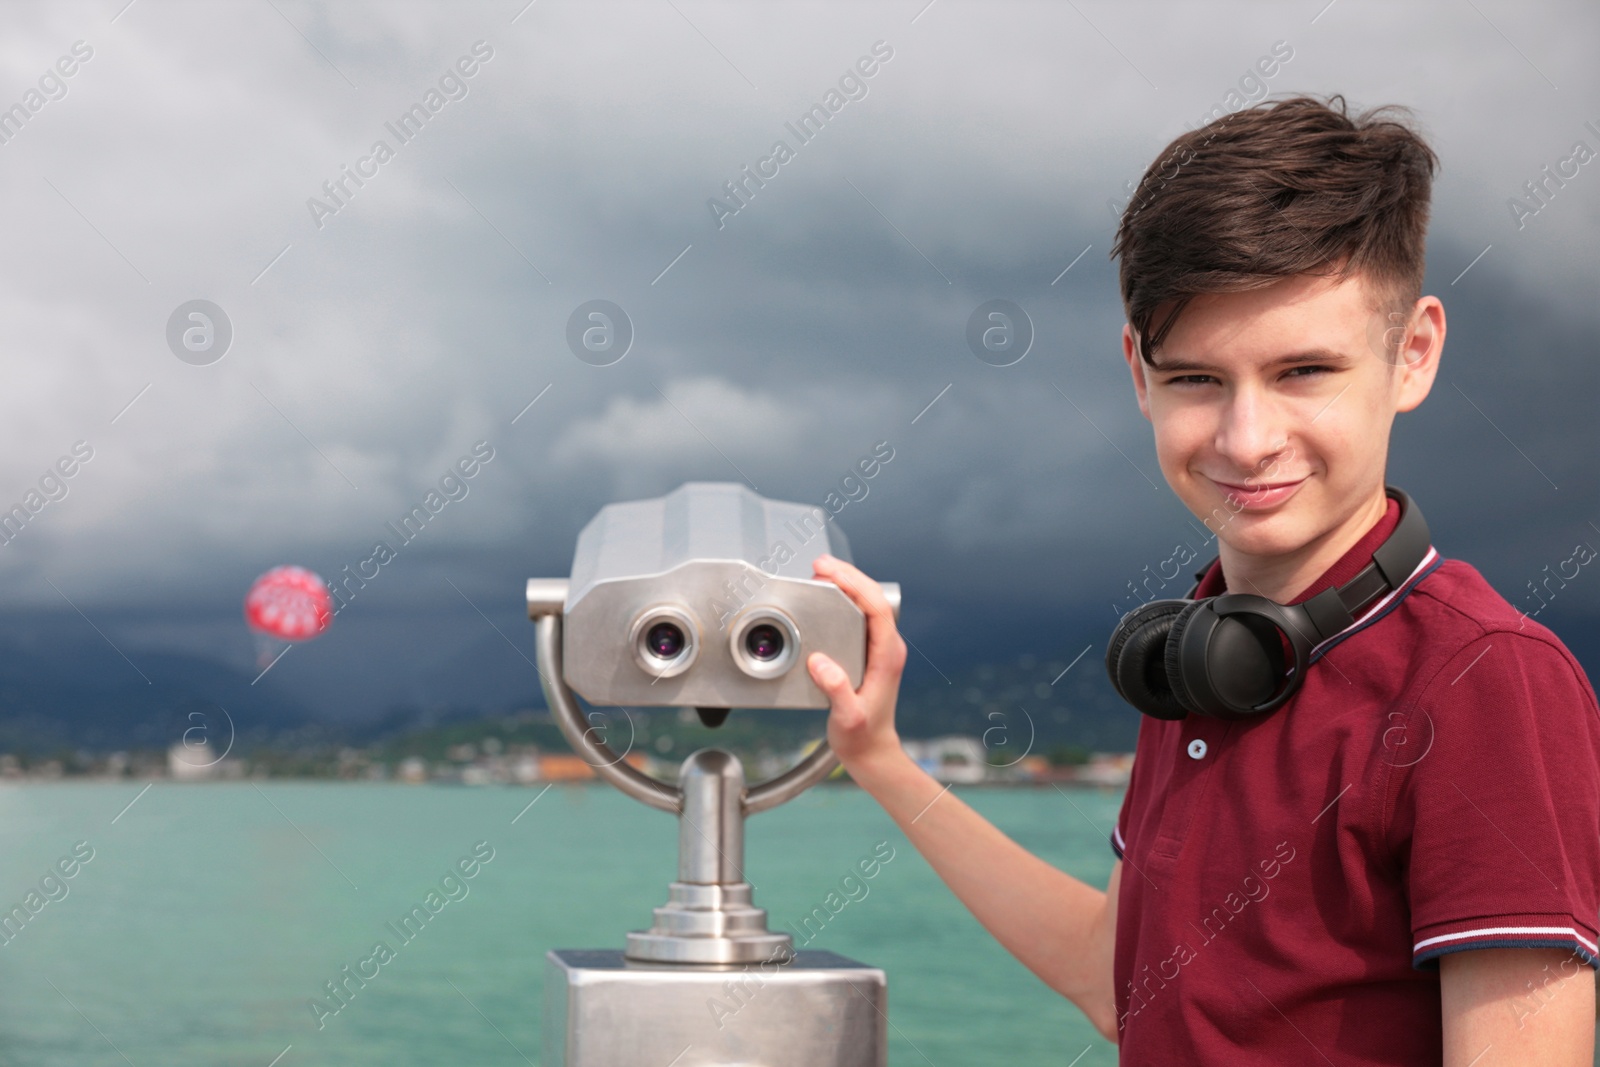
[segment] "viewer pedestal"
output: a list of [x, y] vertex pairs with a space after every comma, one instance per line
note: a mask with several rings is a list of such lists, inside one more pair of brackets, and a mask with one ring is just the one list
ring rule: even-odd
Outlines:
[[620, 950], [554, 950], [546, 956], [542, 1067], [880, 1067], [887, 1056], [887, 989], [885, 972], [827, 951], [799, 951], [783, 966], [775, 962], [722, 966], [650, 963], [625, 959]]

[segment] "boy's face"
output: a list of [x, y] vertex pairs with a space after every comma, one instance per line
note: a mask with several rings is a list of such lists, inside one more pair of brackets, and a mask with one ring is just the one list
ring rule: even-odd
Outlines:
[[1197, 296], [1185, 309], [1148, 366], [1136, 353], [1131, 328], [1124, 326], [1123, 343], [1142, 413], [1153, 423], [1158, 457], [1165, 479], [1190, 510], [1232, 550], [1251, 556], [1279, 556], [1298, 552], [1381, 500], [1388, 441], [1394, 415], [1420, 405], [1432, 385], [1445, 332], [1443, 307], [1434, 296], [1418, 300], [1408, 316], [1393, 318], [1378, 310], [1360, 274], [1343, 280], [1302, 274], [1255, 291]]

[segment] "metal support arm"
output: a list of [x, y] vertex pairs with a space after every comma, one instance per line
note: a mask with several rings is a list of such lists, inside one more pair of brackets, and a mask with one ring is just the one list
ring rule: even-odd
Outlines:
[[574, 749], [598, 774], [624, 793], [652, 807], [674, 813], [680, 812], [682, 795], [677, 786], [663, 783], [629, 765], [602, 740], [596, 737], [580, 711], [575, 696], [561, 675], [561, 615], [547, 614], [537, 618], [536, 639], [536, 655], [541, 686], [551, 713], [563, 734]]

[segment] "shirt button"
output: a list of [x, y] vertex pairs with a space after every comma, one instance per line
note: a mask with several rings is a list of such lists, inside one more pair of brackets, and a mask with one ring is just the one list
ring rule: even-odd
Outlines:
[[1207, 744], [1203, 739], [1195, 738], [1188, 744], [1187, 751], [1190, 758], [1197, 760], [1203, 759], [1207, 751]]

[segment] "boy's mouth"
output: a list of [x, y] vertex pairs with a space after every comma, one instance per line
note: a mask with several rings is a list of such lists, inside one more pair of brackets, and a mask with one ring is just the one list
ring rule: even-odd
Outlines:
[[1244, 510], [1251, 511], [1265, 510], [1276, 506], [1289, 498], [1306, 479], [1292, 481], [1239, 485], [1210, 479], [1225, 497], [1233, 501]]

